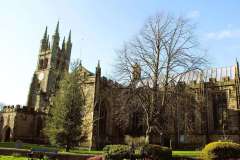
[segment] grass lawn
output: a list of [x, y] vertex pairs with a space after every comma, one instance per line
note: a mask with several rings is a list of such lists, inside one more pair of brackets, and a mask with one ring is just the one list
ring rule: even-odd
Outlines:
[[0, 160], [27, 160], [27, 158], [25, 157], [21, 157], [7, 156], [0, 156]]
[[[57, 147], [44, 145], [33, 144], [23, 143], [22, 149], [40, 148], [46, 148], [50, 150], [53, 149], [57, 149], [62, 154], [74, 154], [72, 155], [86, 154], [99, 155], [103, 154], [103, 151], [91, 150], [90, 151], [86, 149], [81, 148], [79, 149], [73, 149], [69, 151], [71, 152], [65, 152], [65, 150], [66, 149]], [[172, 151], [173, 158], [174, 157], [200, 157], [200, 155], [201, 151]], [[0, 142], [0, 148], [15, 148], [15, 142]], [[9, 160], [14, 159], [19, 160], [23, 160], [27, 159], [23, 157], [3, 156], [0, 156], [0, 160], [9, 159]]]
[[[33, 144], [23, 143], [23, 145], [21, 149], [25, 149], [38, 148], [43, 148], [51, 150], [58, 150], [60, 153], [65, 154], [88, 154], [99, 155], [103, 153], [103, 151], [92, 150], [82, 149], [76, 149], [78, 148], [70, 150], [70, 152], [65, 152], [65, 149], [63, 148], [61, 148], [53, 146], [43, 145]], [[16, 148], [15, 142], [0, 142], [0, 148]]]
[[175, 157], [200, 157], [200, 155], [201, 151], [172, 151], [172, 156]]
[[[22, 145], [21, 149], [25, 149], [38, 148], [45, 148], [52, 149], [56, 149], [56, 147], [43, 145], [33, 144], [23, 143], [23, 147]], [[0, 142], [0, 148], [16, 148], [15, 142]]]

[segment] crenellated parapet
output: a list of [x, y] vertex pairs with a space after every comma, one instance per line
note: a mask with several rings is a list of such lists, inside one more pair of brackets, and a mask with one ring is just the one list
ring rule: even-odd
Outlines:
[[179, 80], [180, 81], [182, 81], [188, 84], [194, 81], [197, 83], [200, 83], [200, 81], [213, 83], [218, 82], [225, 82], [234, 81], [237, 75], [238, 70], [237, 70], [236, 66], [231, 66], [229, 67], [214, 68], [203, 70], [205, 71], [194, 71], [188, 72], [181, 76]]
[[27, 108], [27, 106], [15, 105], [5, 105], [7, 106], [3, 106], [2, 110], [0, 112], [4, 113], [17, 112], [15, 111], [20, 112], [25, 112], [29, 111]]

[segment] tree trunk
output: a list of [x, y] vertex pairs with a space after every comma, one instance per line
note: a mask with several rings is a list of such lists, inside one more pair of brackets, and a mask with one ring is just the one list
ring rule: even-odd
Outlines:
[[66, 152], [69, 152], [70, 150], [70, 146], [68, 144], [66, 147]]
[[150, 135], [146, 134], [145, 139], [145, 144], [149, 144], [149, 136]]
[[145, 144], [149, 144], [150, 133], [151, 131], [151, 126], [148, 126], [145, 134]]

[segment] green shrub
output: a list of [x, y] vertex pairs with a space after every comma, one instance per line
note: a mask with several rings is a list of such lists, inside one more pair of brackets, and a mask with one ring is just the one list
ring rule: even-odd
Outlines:
[[240, 144], [234, 143], [232, 142], [220, 141], [218, 142], [214, 142], [207, 144], [204, 148], [201, 153], [201, 158], [205, 160], [217, 159], [219, 158], [223, 159], [228, 158], [240, 158]]
[[126, 145], [108, 145], [104, 147], [103, 150], [104, 151], [106, 155], [106, 159], [109, 160], [121, 160], [125, 158], [129, 158], [132, 152], [131, 151], [130, 146]]
[[142, 147], [142, 152], [143, 156], [147, 156], [147, 157], [152, 159], [153, 160], [171, 160], [172, 158], [172, 150], [166, 147], [163, 147], [159, 145], [149, 144]]
[[172, 153], [171, 149], [157, 145], [149, 144], [140, 147], [141, 152], [140, 150], [139, 152], [139, 148], [135, 148], [135, 150], [132, 150], [130, 146], [126, 145], [108, 145], [104, 147], [103, 151], [105, 152], [106, 158], [108, 160], [115, 160], [130, 159], [131, 155], [132, 156], [136, 158], [141, 158], [145, 157], [150, 158], [153, 160], [171, 160], [172, 158]]

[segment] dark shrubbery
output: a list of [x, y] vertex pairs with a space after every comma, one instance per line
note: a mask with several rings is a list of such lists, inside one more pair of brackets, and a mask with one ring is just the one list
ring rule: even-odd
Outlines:
[[145, 156], [152, 159], [153, 160], [171, 160], [172, 158], [172, 150], [166, 147], [163, 147], [159, 145], [149, 144], [142, 147], [143, 156], [145, 157]]
[[207, 160], [215, 159], [236, 158], [240, 158], [240, 144], [235, 143], [231, 142], [227, 142], [220, 141], [218, 142], [213, 142], [206, 145], [202, 151], [201, 156], [202, 159]]
[[125, 158], [129, 158], [131, 154], [131, 151], [130, 146], [126, 145], [108, 145], [104, 147], [103, 150], [106, 154], [106, 159], [109, 160], [121, 160]]
[[105, 147], [104, 148], [103, 150], [105, 151], [107, 160], [115, 160], [130, 159], [131, 157], [140, 158], [150, 158], [153, 160], [171, 160], [172, 156], [172, 150], [166, 147], [162, 147], [158, 145], [149, 144], [147, 145], [142, 146], [144, 147], [140, 147], [133, 149], [130, 146], [126, 145], [109, 145]]

